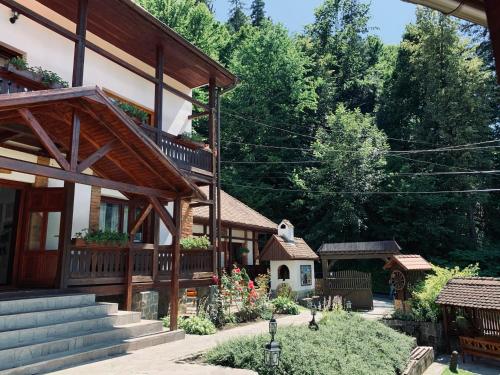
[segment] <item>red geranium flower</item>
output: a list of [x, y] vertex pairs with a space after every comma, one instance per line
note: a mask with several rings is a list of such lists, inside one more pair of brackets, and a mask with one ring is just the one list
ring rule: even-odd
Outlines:
[[234, 271], [234, 273], [239, 274], [241, 272], [240, 268], [235, 268]]
[[212, 278], [212, 283], [213, 285], [217, 285], [219, 283], [219, 279], [217, 275], [213, 275]]
[[254, 289], [254, 283], [251, 279], [248, 283], [248, 288], [250, 289]]

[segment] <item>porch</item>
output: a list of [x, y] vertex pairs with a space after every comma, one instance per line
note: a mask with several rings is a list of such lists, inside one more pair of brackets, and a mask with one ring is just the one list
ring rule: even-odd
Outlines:
[[[143, 131], [145, 135], [158, 144], [165, 155], [181, 170], [189, 174], [191, 178], [198, 183], [203, 184], [209, 183], [213, 177], [212, 151], [198, 144], [185, 139], [180, 138], [166, 132], [158, 129], [143, 119], [141, 123], [136, 123], [137, 127]], [[29, 74], [25, 75], [20, 71], [0, 66], [0, 98], [4, 95], [51, 89], [55, 88], [30, 78]], [[0, 146], [17, 150], [20, 148], [16, 145], [20, 140], [28, 144], [32, 144], [33, 140], [33, 136], [19, 128], [13, 127], [2, 127], [2, 131], [0, 137]], [[50, 156], [42, 152], [40, 155], [45, 156]], [[150, 118], [154, 117], [154, 113], [152, 113]], [[113, 99], [113, 95], [109, 96]]]

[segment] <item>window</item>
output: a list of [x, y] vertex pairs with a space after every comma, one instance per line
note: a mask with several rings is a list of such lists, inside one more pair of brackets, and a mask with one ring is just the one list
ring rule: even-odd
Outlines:
[[19, 57], [23, 55], [21, 52], [17, 51], [5, 46], [0, 43], [0, 66], [5, 66], [9, 61], [11, 59], [15, 57]]
[[301, 265], [300, 268], [300, 272], [301, 286], [308, 286], [312, 285], [312, 269], [311, 265]]
[[59, 247], [59, 238], [61, 218], [61, 212], [31, 212], [29, 220], [27, 248], [30, 251], [40, 251], [44, 250], [49, 251], [57, 251]]
[[[129, 226], [129, 210], [132, 210], [133, 219], [137, 217], [143, 208], [136, 206], [130, 207], [129, 201], [106, 197], [101, 197], [100, 211], [99, 216], [99, 229], [103, 231], [112, 231], [116, 232], [127, 233]], [[151, 213], [136, 233], [133, 240], [135, 242], [154, 243], [153, 232], [154, 219], [153, 221]]]
[[290, 278], [290, 274], [289, 269], [286, 265], [281, 265], [278, 269], [278, 279], [285, 281], [285, 280]]

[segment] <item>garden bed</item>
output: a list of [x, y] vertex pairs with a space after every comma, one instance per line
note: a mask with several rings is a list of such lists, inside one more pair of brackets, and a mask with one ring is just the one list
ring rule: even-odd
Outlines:
[[[274, 374], [288, 375], [309, 374], [320, 375], [324, 374], [353, 375], [360, 374], [386, 375], [402, 373], [409, 361], [411, 351], [415, 346], [415, 339], [399, 333], [377, 322], [365, 320], [361, 317], [341, 312], [325, 314], [321, 321], [319, 331], [311, 331], [305, 326], [289, 326], [278, 329], [277, 340], [282, 346], [282, 353], [280, 366], [275, 370]], [[203, 358], [207, 363], [215, 365], [253, 370], [261, 374], [272, 374], [264, 365], [263, 348], [270, 338], [268, 334], [239, 338], [229, 341], [218, 346], [207, 353]]]

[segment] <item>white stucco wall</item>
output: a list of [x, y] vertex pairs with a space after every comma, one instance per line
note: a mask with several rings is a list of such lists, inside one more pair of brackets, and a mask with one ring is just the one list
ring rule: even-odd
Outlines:
[[[30, 66], [39, 66], [56, 73], [66, 80], [71, 83], [73, 63], [74, 43], [54, 32], [21, 15], [15, 24], [8, 22], [12, 11], [7, 7], [0, 4], [0, 42], [24, 53]], [[133, 101], [152, 110], [154, 106], [154, 84], [86, 48], [86, 55], [84, 74], [84, 85], [96, 85], [102, 88], [110, 90], [129, 100]], [[191, 129], [191, 122], [187, 118], [192, 112], [192, 104], [164, 90], [163, 117], [163, 130], [176, 135]], [[154, 69], [88, 32], [88, 39], [137, 67], [154, 76]], [[42, 5], [32, 0], [18, 0], [19, 2], [72, 31], [76, 30], [75, 25], [68, 20], [49, 10]], [[172, 78], [165, 76], [165, 81], [187, 95], [191, 95], [191, 90]]]
[[[270, 261], [271, 283], [271, 290], [275, 291], [278, 286], [283, 283], [289, 284], [294, 292], [298, 292], [299, 294], [306, 293], [310, 291], [314, 291], [315, 287], [314, 266], [314, 261], [308, 260], [286, 260], [282, 261]], [[312, 274], [312, 282], [310, 286], [302, 286], [300, 278], [300, 265], [310, 265]], [[290, 279], [283, 280], [278, 278], [278, 268], [282, 265], [286, 265], [290, 272]]]

